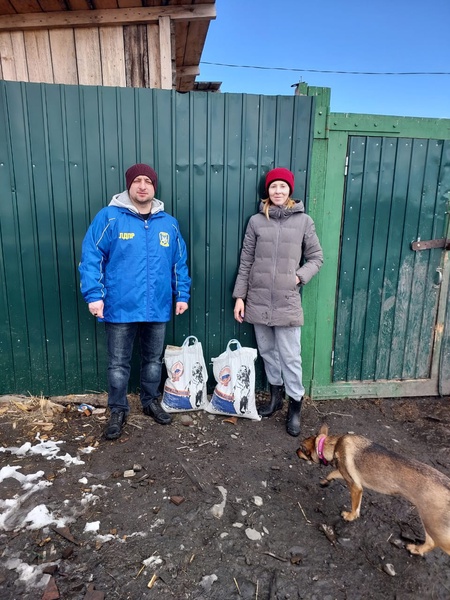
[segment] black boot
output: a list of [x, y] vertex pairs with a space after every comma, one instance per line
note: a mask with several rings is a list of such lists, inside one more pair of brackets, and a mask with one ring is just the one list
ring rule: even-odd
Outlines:
[[172, 416], [163, 409], [158, 400], [159, 399], [153, 398], [147, 407], [143, 407], [143, 413], [148, 416], [150, 416], [159, 424], [165, 425], [172, 423]]
[[105, 438], [109, 440], [113, 440], [119, 438], [122, 432], [122, 430], [126, 422], [126, 415], [124, 411], [119, 411], [117, 412], [112, 412], [107, 427], [105, 431]]
[[283, 405], [284, 391], [284, 385], [275, 385], [269, 384], [271, 396], [270, 401], [258, 408], [258, 414], [262, 417], [269, 417], [275, 412], [281, 409]]
[[303, 400], [303, 396], [299, 401], [294, 400], [291, 398], [289, 398], [289, 403], [287, 419], [286, 424], [286, 429], [288, 433], [292, 436], [297, 437], [300, 433], [300, 414]]

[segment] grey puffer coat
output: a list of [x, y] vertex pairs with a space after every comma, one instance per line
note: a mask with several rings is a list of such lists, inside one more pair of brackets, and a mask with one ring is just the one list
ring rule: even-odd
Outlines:
[[244, 321], [254, 324], [264, 324], [270, 326], [302, 326], [304, 321], [299, 287], [296, 283], [296, 274], [299, 278], [301, 285], [306, 284], [319, 270], [323, 262], [323, 253], [317, 236], [312, 218], [304, 213], [304, 203], [300, 201], [291, 208], [271, 206], [269, 210], [269, 221], [263, 211], [264, 203], [260, 204], [259, 213], [252, 216], [249, 221], [244, 238], [241, 254], [238, 274], [233, 292], [233, 298], [242, 298], [245, 302]]

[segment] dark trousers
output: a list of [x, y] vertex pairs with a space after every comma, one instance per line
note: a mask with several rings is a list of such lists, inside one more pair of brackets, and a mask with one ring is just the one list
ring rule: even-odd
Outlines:
[[107, 343], [108, 363], [107, 377], [108, 381], [108, 406], [112, 412], [125, 411], [128, 415], [129, 407], [127, 396], [127, 391], [129, 382], [134, 340], [138, 335], [140, 347], [140, 397], [143, 408], [148, 406], [153, 399], [159, 396], [159, 389], [162, 367], [162, 358], [164, 346], [166, 323], [153, 322], [119, 323], [112, 323], [106, 322], [105, 327]]

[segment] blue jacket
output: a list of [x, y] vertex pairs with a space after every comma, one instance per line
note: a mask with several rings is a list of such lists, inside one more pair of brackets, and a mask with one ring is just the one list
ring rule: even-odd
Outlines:
[[166, 322], [170, 320], [172, 307], [172, 297], [177, 302], [189, 302], [190, 278], [188, 274], [186, 246], [181, 234], [177, 220], [164, 211], [164, 203], [154, 198], [150, 215], [147, 221], [138, 214], [126, 191], [113, 197], [109, 206], [102, 209], [93, 220], [85, 236], [82, 246], [82, 257], [79, 265], [81, 293], [87, 303], [104, 300], [104, 321], [117, 323], [140, 322]]

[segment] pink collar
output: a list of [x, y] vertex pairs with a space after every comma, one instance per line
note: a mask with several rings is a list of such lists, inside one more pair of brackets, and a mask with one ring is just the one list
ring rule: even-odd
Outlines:
[[325, 458], [323, 453], [323, 449], [326, 437], [325, 435], [321, 437], [320, 437], [317, 444], [317, 452], [320, 462], [325, 465], [328, 465], [328, 461]]

